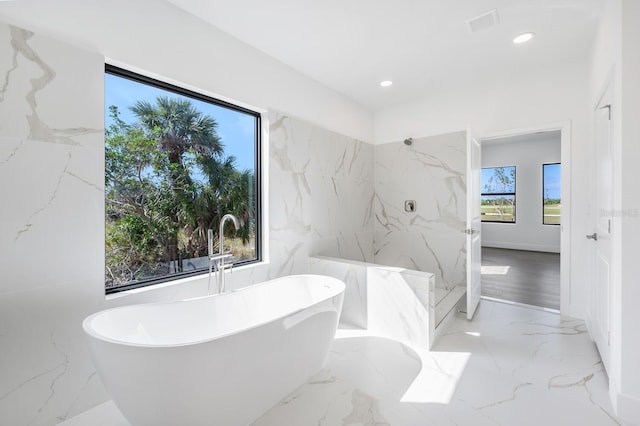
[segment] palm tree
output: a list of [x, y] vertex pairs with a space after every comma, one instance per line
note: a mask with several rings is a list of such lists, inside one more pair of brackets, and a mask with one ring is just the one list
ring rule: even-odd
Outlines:
[[[157, 141], [158, 149], [166, 155], [167, 163], [153, 165], [160, 169], [164, 168], [170, 179], [169, 188], [174, 202], [169, 203], [172, 211], [166, 213], [174, 216], [174, 223], [180, 224], [168, 238], [165, 249], [168, 261], [177, 261], [176, 269], [181, 271], [181, 254], [188, 256], [196, 256], [206, 245], [205, 233], [200, 229], [202, 222], [211, 222], [216, 209], [213, 209], [215, 199], [207, 206], [198, 206], [198, 191], [190, 174], [190, 163], [194, 163], [194, 158], [205, 158], [213, 161], [223, 153], [223, 144], [216, 131], [217, 123], [213, 117], [204, 114], [193, 106], [190, 100], [159, 96], [154, 105], [147, 101], [137, 101], [130, 109], [135, 114], [140, 126], [150, 139]], [[180, 246], [188, 253], [181, 253]], [[201, 218], [204, 213], [205, 219]]]
[[131, 109], [149, 136], [158, 141], [159, 149], [166, 153], [169, 163], [175, 166], [173, 178], [180, 184], [180, 179], [189, 179], [189, 174], [185, 172], [184, 157], [187, 152], [192, 152], [207, 157], [223, 154], [223, 145], [216, 131], [217, 123], [214, 118], [204, 114], [196, 109], [189, 100], [171, 98], [164, 96], [159, 96], [156, 100], [156, 106], [146, 101], [137, 101]]

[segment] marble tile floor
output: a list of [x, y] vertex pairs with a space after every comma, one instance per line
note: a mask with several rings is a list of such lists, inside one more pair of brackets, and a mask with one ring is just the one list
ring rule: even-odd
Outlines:
[[[362, 331], [340, 330], [334, 343], [326, 367], [256, 421], [253, 426], [381, 426], [385, 425], [404, 426], [445, 425], [478, 426], [487, 425], [518, 426], [561, 425], [602, 426], [622, 424], [613, 417], [607, 391], [607, 378], [594, 345], [588, 336], [583, 321], [563, 318], [554, 313], [486, 300], [482, 300], [475, 317], [471, 323], [459, 313], [431, 352], [408, 347], [396, 341], [369, 335]], [[66, 426], [129, 426], [112, 403], [108, 402], [60, 424]]]

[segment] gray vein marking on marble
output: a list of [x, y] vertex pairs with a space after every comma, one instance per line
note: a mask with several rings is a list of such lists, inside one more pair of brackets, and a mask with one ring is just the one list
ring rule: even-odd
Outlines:
[[279, 269], [276, 278], [287, 274], [285, 272], [289, 267], [288, 271], [289, 275], [294, 268], [294, 257], [296, 252], [305, 244], [301, 242], [287, 250], [286, 259], [287, 259], [282, 265]]
[[53, 379], [50, 384], [49, 389], [49, 393], [46, 399], [37, 411], [33, 419], [29, 423], [29, 425], [33, 423], [55, 395], [55, 388], [58, 381], [61, 378], [67, 373], [69, 366], [69, 362], [70, 362], [68, 354], [61, 350], [57, 344], [54, 337], [55, 331], [50, 334], [50, 340], [56, 352], [62, 355], [63, 359], [62, 363], [59, 365], [62, 369]]
[[334, 194], [339, 198], [338, 189], [337, 191], [336, 181], [335, 177], [331, 177], [331, 180], [333, 187]]
[[[31, 89], [25, 97], [33, 114], [27, 116], [30, 131], [29, 135], [29, 139], [45, 142], [66, 144], [67, 145], [81, 145], [72, 139], [73, 136], [102, 133], [104, 129], [92, 129], [83, 127], [64, 129], [52, 129], [38, 116], [36, 95], [55, 79], [56, 75], [55, 71], [45, 62], [29, 44], [29, 40], [33, 37], [34, 33], [14, 26], [10, 26], [11, 32], [11, 44], [14, 50], [14, 62], [18, 54], [20, 54], [30, 61], [34, 63], [43, 71], [43, 75], [38, 78], [31, 79]], [[5, 78], [5, 84], [8, 85], [8, 74]], [[3, 91], [7, 89], [3, 85]]]
[[414, 156], [417, 161], [427, 167], [432, 167], [436, 168], [441, 169], [451, 174], [456, 184], [466, 193], [466, 180], [465, 176], [466, 172], [462, 171], [455, 170], [447, 164], [433, 155], [423, 152], [414, 151]]
[[401, 229], [396, 225], [392, 225], [390, 218], [392, 218], [399, 222], [399, 218], [390, 216], [387, 214], [384, 201], [380, 197], [375, 191], [374, 193], [372, 203], [373, 205], [377, 201], [380, 207], [380, 213], [382, 216], [377, 215], [378, 209], [375, 209], [376, 213], [375, 214], [376, 219], [381, 226], [390, 231], [394, 228], [397, 230]]
[[502, 404], [513, 401], [517, 398], [517, 393], [523, 388], [530, 386], [534, 385], [533, 384], [529, 382], [528, 382], [517, 385], [513, 390], [512, 394], [513, 395], [508, 398], [501, 400], [495, 402], [490, 404], [479, 407], [478, 406], [478, 410], [486, 410], [484, 409], [495, 407]]
[[275, 130], [282, 129], [282, 134], [284, 138], [284, 147], [279, 148], [272, 143], [270, 147], [270, 155], [280, 166], [283, 171], [293, 171], [293, 164], [287, 153], [287, 148], [289, 144], [289, 134], [285, 122], [289, 118], [286, 116], [281, 116], [271, 124], [270, 134], [274, 137]]
[[374, 190], [370, 198], [367, 209], [363, 218], [363, 226], [367, 224], [372, 218], [374, 214], [375, 205], [374, 204], [376, 195]]
[[[577, 335], [587, 333], [586, 326], [583, 322], [577, 322], [574, 320], [563, 320], [560, 325], [551, 325], [542, 323], [530, 322], [515, 322], [509, 323], [510, 325], [515, 324], [523, 324], [536, 326], [554, 329], [557, 331], [541, 332], [526, 332], [521, 334], [524, 335], [530, 336], [539, 335]], [[572, 326], [563, 324], [567, 322], [576, 322], [576, 324]]]
[[51, 195], [45, 204], [39, 208], [30, 215], [28, 217], [25, 222], [26, 222], [23, 226], [17, 233], [14, 239], [14, 242], [18, 240], [19, 238], [30, 230], [33, 225], [32, 220], [37, 216], [46, 210], [54, 201], [60, 188], [65, 176], [68, 174], [68, 169], [72, 159], [72, 153], [71, 148], [68, 153], [67, 161], [62, 171], [59, 176], [55, 187]]
[[359, 239], [357, 233], [355, 236], [355, 240], [357, 245], [360, 252], [362, 262], [363, 261], [365, 261], [370, 260], [367, 257]]
[[0, 161], [0, 166], [1, 166], [9, 162], [18, 152], [24, 145], [26, 140], [22, 139], [18, 145], [13, 149], [5, 159], [1, 160]]
[[434, 363], [437, 371], [446, 376], [446, 377], [455, 381], [457, 378], [455, 375], [448, 372], [442, 367], [437, 357], [431, 357], [431, 359]]
[[390, 426], [390, 424], [385, 420], [380, 411], [378, 400], [356, 388], [352, 393], [351, 404], [352, 402], [352, 412], [345, 416], [342, 420], [344, 426], [355, 424], [359, 424], [375, 426]]
[[[338, 174], [344, 167], [347, 154], [348, 146], [343, 149], [343, 150], [338, 163], [334, 169], [334, 176]], [[352, 159], [352, 163], [353, 165], [353, 161]]]
[[61, 415], [56, 416], [60, 422], [67, 420], [70, 414], [76, 406], [81, 396], [82, 396], [92, 380], [97, 376], [97, 371], [93, 371], [87, 378], [77, 394], [75, 398], [69, 406], [67, 410]]
[[543, 345], [550, 343], [550, 341], [549, 340], [545, 340], [537, 345], [533, 353], [532, 357], [535, 358], [541, 349]]
[[[311, 189], [306, 177], [307, 171], [307, 169], [311, 162], [310, 158], [304, 165], [301, 172], [296, 172], [294, 173], [294, 177], [300, 181], [303, 185], [306, 191], [310, 196], [311, 192]], [[296, 186], [298, 186], [297, 184], [300, 182], [296, 181]], [[298, 192], [300, 195], [300, 191], [298, 188]]]
[[337, 382], [337, 378], [334, 376], [329, 376], [328, 378], [324, 379], [319, 379], [321, 378], [316, 379], [312, 379], [307, 383], [310, 385], [325, 385], [332, 384], [336, 382]]
[[[449, 290], [451, 287], [449, 282], [445, 276], [445, 272], [443, 268], [439, 258], [434, 249], [432, 249], [427, 240], [424, 234], [421, 233], [420, 235], [427, 250], [431, 253], [438, 269], [440, 278], [445, 289]], [[438, 284], [436, 281], [436, 288]]]
[[[0, 102], [4, 102], [5, 95], [9, 87], [11, 74], [18, 68], [18, 51], [13, 44], [13, 33], [12, 36], [12, 45], [13, 49], [12, 64], [10, 69], [6, 73], [4, 77], [3, 82], [2, 88], [0, 88]], [[14, 27], [11, 27], [10, 26], [12, 34]]]
[[464, 241], [463, 245], [458, 252], [454, 266], [454, 269], [457, 270], [459, 269], [461, 272], [461, 277], [460, 281], [454, 284], [454, 286], [466, 286], [467, 268], [467, 252], [466, 241]]
[[72, 172], [68, 171], [65, 173], [70, 176], [75, 178], [81, 182], [94, 189], [103, 194], [104, 190], [104, 189], [96, 184], [93, 183]]
[[348, 167], [348, 172], [351, 173], [352, 169], [355, 164], [357, 159], [358, 159], [360, 153], [364, 148], [364, 143], [360, 141], [356, 141], [353, 145], [353, 152], [351, 160]]
[[572, 375], [571, 373], [563, 374], [555, 376], [549, 379], [547, 387], [549, 389], [553, 388], [560, 389], [583, 387], [588, 396], [589, 401], [595, 406], [599, 408], [604, 414], [617, 424], [620, 425], [622, 424], [610, 413], [603, 407], [595, 402], [593, 399], [593, 394], [588, 386], [589, 382], [593, 379], [596, 373], [604, 372], [602, 361], [598, 361], [593, 365], [601, 367], [598, 370], [587, 375], [576, 381], [568, 383], [562, 383], [554, 384], [554, 380]]
[[30, 383], [50, 373], [51, 373], [60, 368], [63, 367], [63, 364], [59, 364], [49, 369], [44, 371], [33, 376], [21, 383], [12, 388], [6, 392], [2, 395], [0, 395], [0, 402], [4, 399]]
[[[571, 374], [564, 374], [555, 376], [550, 379], [548, 383], [548, 388], [565, 388], [580, 387], [584, 387], [589, 381], [593, 379], [594, 373], [590, 374], [581, 378], [581, 379], [574, 382], [566, 383], [554, 383], [554, 380], [557, 379], [569, 376]], [[593, 404], [592, 396], [590, 392], [588, 392], [590, 396], [589, 398]]]

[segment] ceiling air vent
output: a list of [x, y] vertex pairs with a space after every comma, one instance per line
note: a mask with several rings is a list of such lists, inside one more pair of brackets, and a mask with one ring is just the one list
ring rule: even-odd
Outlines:
[[470, 32], [474, 33], [479, 31], [484, 30], [493, 26], [499, 24], [499, 19], [497, 9], [493, 9], [476, 17], [469, 19], [466, 22], [469, 28]]

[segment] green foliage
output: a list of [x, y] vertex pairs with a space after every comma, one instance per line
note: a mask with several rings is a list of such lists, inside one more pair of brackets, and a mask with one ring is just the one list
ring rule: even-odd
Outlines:
[[485, 185], [485, 193], [500, 193], [515, 192], [515, 167], [511, 168], [508, 174], [506, 172], [504, 167], [498, 167], [494, 168], [494, 172]]
[[224, 157], [223, 145], [216, 131], [217, 124], [214, 118], [202, 114], [187, 100], [158, 97], [155, 104], [139, 100], [131, 109], [138, 119], [136, 125], [121, 121], [117, 107], [111, 105], [109, 109], [113, 124], [105, 131], [106, 253], [106, 286], [110, 287], [184, 270], [184, 260], [207, 256], [207, 228], [217, 230], [220, 217], [230, 211], [244, 221], [238, 235], [245, 243], [255, 236], [255, 209], [251, 196], [255, 186], [255, 178], [252, 172], [236, 170], [233, 157]]

